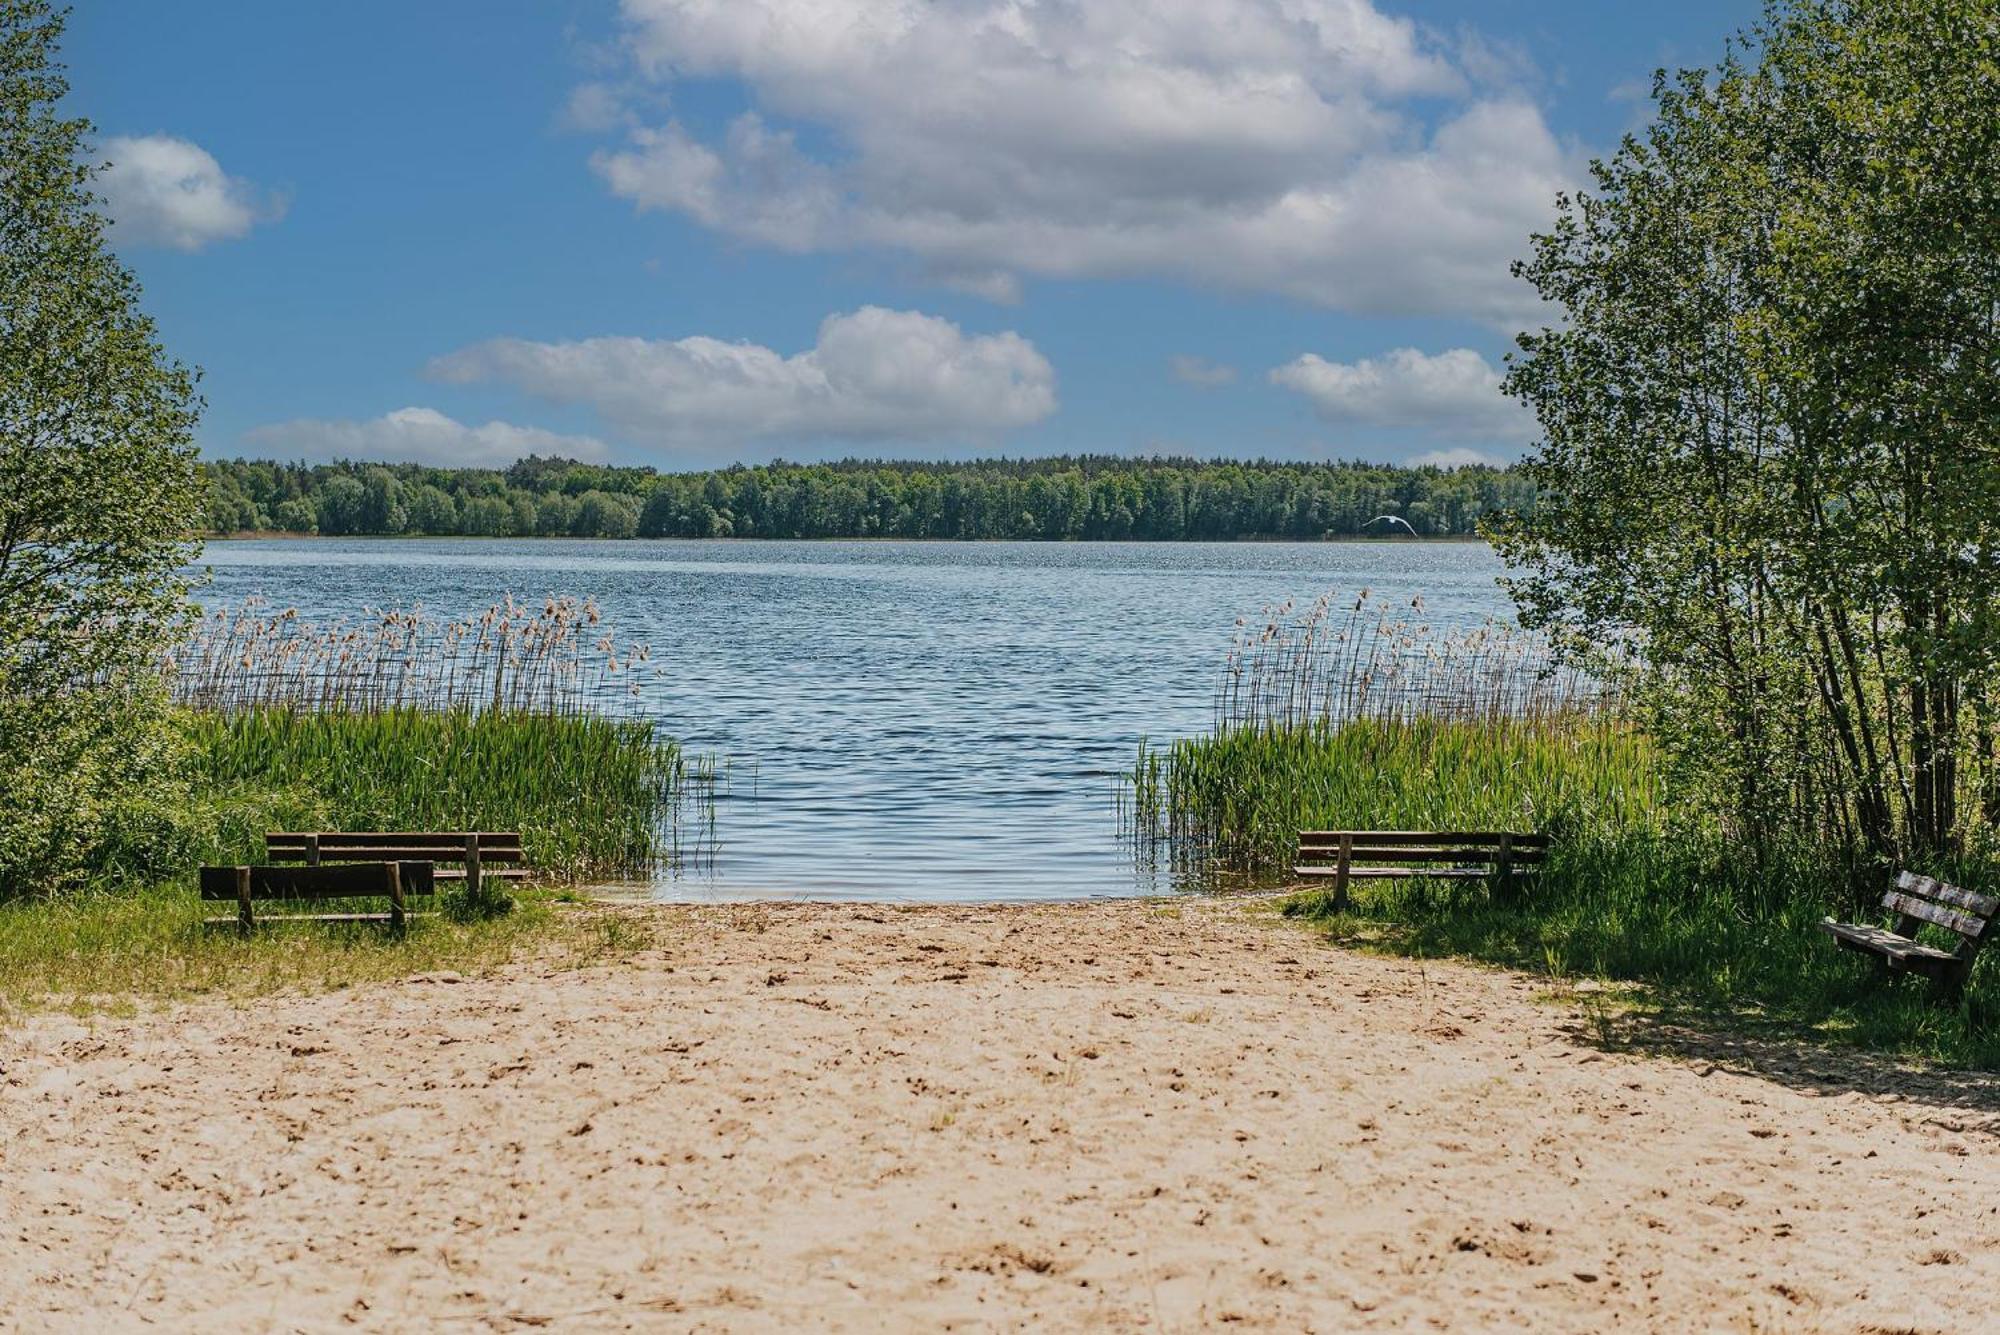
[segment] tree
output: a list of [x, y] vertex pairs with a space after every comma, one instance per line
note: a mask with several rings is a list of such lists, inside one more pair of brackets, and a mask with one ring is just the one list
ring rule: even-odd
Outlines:
[[206, 500], [192, 438], [200, 407], [193, 373], [167, 357], [140, 306], [137, 282], [111, 254], [93, 196], [87, 122], [57, 114], [67, 86], [55, 56], [64, 19], [43, 0], [0, 0], [0, 756], [0, 895], [71, 880], [107, 857], [125, 829], [151, 824], [142, 784], [170, 793], [176, 760], [156, 699], [161, 655], [186, 629], [191, 562]]
[[314, 504], [320, 531], [328, 536], [344, 536], [365, 532], [367, 495], [363, 483], [343, 472], [328, 479], [315, 495]]
[[426, 534], [450, 534], [459, 530], [459, 508], [452, 496], [437, 486], [426, 483], [407, 491], [408, 527], [414, 531]]
[[1657, 80], [1655, 126], [1595, 170], [1596, 190], [1568, 201], [1522, 271], [1567, 320], [1523, 338], [1507, 384], [1536, 410], [1546, 440], [1523, 470], [1538, 492], [1535, 510], [1499, 528], [1500, 548], [1523, 571], [1513, 587], [1529, 622], [1635, 650], [1660, 724], [1687, 776], [1744, 835], [1830, 841], [1865, 864], [1950, 850], [2000, 815], [2000, 704], [1991, 685], [2000, 656], [2000, 80], [2000, 0], [1798, 0], [1769, 5], [1764, 22], [1719, 69]]

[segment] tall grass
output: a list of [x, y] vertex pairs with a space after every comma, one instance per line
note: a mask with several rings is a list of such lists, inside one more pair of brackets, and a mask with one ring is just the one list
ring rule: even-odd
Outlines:
[[420, 608], [371, 611], [358, 621], [319, 625], [301, 620], [295, 608], [273, 611], [259, 598], [209, 614], [165, 664], [174, 699], [196, 709], [221, 712], [268, 708], [349, 712], [494, 710], [541, 714], [578, 714], [601, 710], [636, 693], [651, 652], [636, 644], [620, 652], [593, 601], [564, 597], [526, 605], [510, 597], [470, 616], [446, 621]]
[[185, 724], [195, 744], [201, 789], [231, 798], [230, 809], [254, 813], [225, 832], [228, 857], [261, 860], [261, 828], [327, 829], [520, 830], [528, 863], [542, 876], [572, 879], [636, 875], [673, 855], [688, 767], [677, 744], [657, 737], [650, 722], [593, 715], [399, 708], [376, 711], [305, 711], [263, 705], [230, 713], [188, 711]]
[[1302, 611], [1290, 602], [1266, 609], [1257, 620], [1241, 619], [1215, 695], [1215, 730], [1220, 733], [1249, 729], [1291, 729], [1310, 724], [1363, 718], [1530, 719], [1609, 711], [1618, 703], [1607, 682], [1559, 659], [1547, 640], [1495, 619], [1467, 628], [1440, 627], [1427, 622], [1421, 596], [1406, 607], [1396, 606], [1365, 589], [1350, 599], [1327, 594]]
[[1254, 875], [1282, 873], [1289, 865], [1301, 829], [1523, 829], [1570, 833], [1606, 823], [1633, 829], [1656, 825], [1663, 806], [1659, 766], [1650, 740], [1613, 716], [1576, 713], [1528, 718], [1496, 717], [1477, 721], [1416, 715], [1233, 729], [1206, 738], [1177, 740], [1165, 751], [1143, 750], [1134, 771], [1134, 808], [1143, 838], [1164, 843], [1183, 870], [1212, 866]]
[[237, 858], [261, 855], [248, 824], [329, 829], [519, 829], [530, 866], [545, 877], [579, 878], [638, 875], [678, 853], [682, 799], [705, 792], [676, 745], [625, 709], [651, 656], [642, 645], [619, 650], [594, 603], [565, 596], [527, 605], [510, 598], [455, 621], [419, 609], [372, 611], [359, 621], [316, 625], [257, 601], [211, 613], [167, 665], [170, 694], [182, 706], [197, 757], [199, 788], [216, 795], [223, 812], [255, 815], [226, 821], [220, 839]]

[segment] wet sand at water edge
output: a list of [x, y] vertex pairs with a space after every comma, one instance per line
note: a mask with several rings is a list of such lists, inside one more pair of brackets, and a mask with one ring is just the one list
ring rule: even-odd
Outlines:
[[2000, 1081], [1904, 1071], [1855, 1054], [1671, 1033], [1627, 1051], [1541, 979], [1454, 964], [1369, 957], [1242, 905], [1123, 903], [1033, 907], [771, 905], [587, 910], [644, 917], [646, 946], [613, 963], [570, 971], [528, 961], [476, 980], [437, 975], [325, 995], [198, 1003], [130, 1018], [31, 1016], [0, 1037], [0, 1326], [29, 1330], [555, 1330], [1028, 1329], [1979, 1331], [2000, 1327]]

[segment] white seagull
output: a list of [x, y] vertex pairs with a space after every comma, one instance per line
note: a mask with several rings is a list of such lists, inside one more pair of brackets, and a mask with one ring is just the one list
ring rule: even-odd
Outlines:
[[1409, 524], [1407, 520], [1395, 515], [1381, 515], [1370, 521], [1363, 528], [1371, 527], [1376, 524], [1385, 522], [1393, 526], [1399, 525], [1413, 536], [1418, 536], [1413, 526]]

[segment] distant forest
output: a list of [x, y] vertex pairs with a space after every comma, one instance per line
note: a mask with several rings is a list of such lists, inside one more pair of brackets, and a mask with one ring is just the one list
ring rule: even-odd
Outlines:
[[208, 525], [216, 533], [285, 532], [335, 536], [400, 534], [617, 538], [678, 537], [1149, 540], [1315, 539], [1384, 531], [1379, 516], [1396, 515], [1425, 536], [1468, 535], [1489, 513], [1533, 507], [1533, 485], [1514, 470], [1477, 467], [1450, 470], [1357, 463], [1213, 462], [1190, 459], [1077, 456], [1014, 461], [782, 463], [680, 474], [532, 456], [502, 470], [343, 462], [325, 465], [246, 461], [208, 461]]

